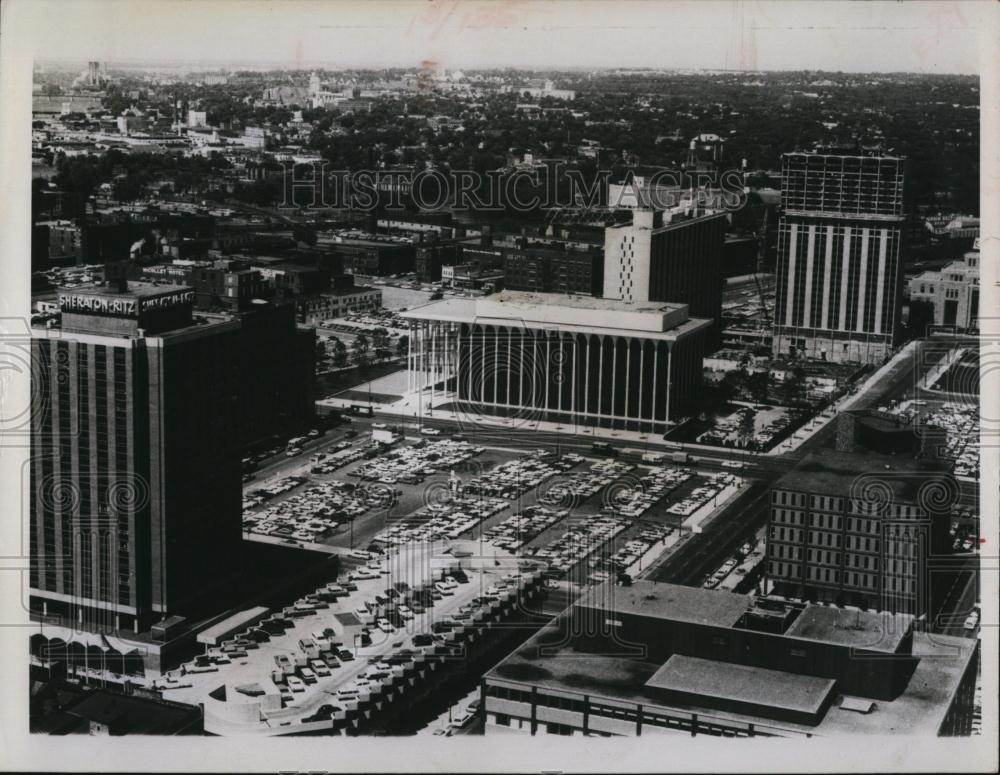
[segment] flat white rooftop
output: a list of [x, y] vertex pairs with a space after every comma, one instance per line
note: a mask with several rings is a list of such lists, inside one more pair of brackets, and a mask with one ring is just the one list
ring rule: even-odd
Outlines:
[[501, 325], [534, 329], [554, 329], [564, 331], [673, 340], [710, 324], [709, 320], [688, 317], [688, 305], [662, 302], [628, 302], [620, 300], [558, 294], [505, 291], [488, 297], [472, 298], [452, 298], [433, 302], [401, 313], [402, 317], [414, 320]]

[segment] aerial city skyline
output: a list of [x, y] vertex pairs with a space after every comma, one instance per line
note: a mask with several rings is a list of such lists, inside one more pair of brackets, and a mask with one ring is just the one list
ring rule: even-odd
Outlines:
[[[990, 10], [987, 3], [828, 2], [821, 5], [793, 0], [748, 3], [718, 2], [705, 7], [693, 2], [651, 3], [636, 0], [607, 4], [571, 1], [498, 4], [479, 2], [382, 2], [374, 10], [350, 2], [286, 3], [280, 9], [261, 2], [247, 4], [248, 20], [235, 35], [228, 35], [230, 20], [224, 3], [203, 2], [178, 18], [169, 4], [153, 2], [107, 14], [100, 0], [84, 0], [69, 7], [55, 0], [40, 4], [63, 15], [68, 25], [32, 37], [34, 61], [64, 63], [101, 58], [133, 67], [199, 68], [206, 65], [263, 70], [275, 69], [420, 67], [423, 61], [452, 69], [627, 69], [725, 71], [816, 71], [870, 73], [976, 74], [984, 70], [984, 54], [990, 49]], [[145, 23], [161, 31], [158, 36], [138, 36], [133, 33]]]
[[[227, 768], [273, 744], [300, 746], [277, 764], [357, 770], [463, 766], [472, 750], [484, 769], [615, 769], [600, 745], [626, 744], [654, 769], [727, 768], [721, 746], [742, 758], [764, 739], [805, 751], [808, 769], [831, 742], [851, 757], [914, 763], [928, 744], [947, 751], [951, 767], [976, 770], [995, 735], [995, 608], [988, 564], [996, 521], [990, 385], [993, 226], [981, 195], [994, 84], [980, 73], [993, 17], [985, 4], [441, 2], [329, 3], [200, 3], [170, 15], [167, 4], [41, 3], [63, 19], [48, 32], [17, 2], [7, 20], [32, 41], [28, 84], [4, 92], [30, 106], [17, 161], [30, 172], [23, 204], [27, 278], [9, 310], [31, 307], [21, 333], [0, 335], [0, 359], [14, 346], [31, 387], [27, 419], [3, 444], [22, 454], [20, 623], [10, 629], [31, 745], [53, 760], [93, 736], [115, 757], [135, 741], [154, 762], [176, 734], [207, 763]], [[417, 757], [390, 765], [397, 743]]]

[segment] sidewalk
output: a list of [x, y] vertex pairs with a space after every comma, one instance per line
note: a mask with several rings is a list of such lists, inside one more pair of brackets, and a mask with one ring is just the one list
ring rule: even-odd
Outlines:
[[[576, 423], [558, 423], [532, 418], [508, 418], [477, 412], [457, 411], [441, 407], [458, 402], [455, 393], [435, 392], [433, 405], [427, 389], [422, 395], [412, 391], [405, 394], [402, 400], [389, 404], [370, 402], [374, 412], [400, 421], [421, 424], [423, 418], [450, 421], [467, 428], [472, 425], [498, 430], [515, 428], [546, 434], [560, 434], [584, 436], [599, 440], [629, 445], [641, 452], [647, 445], [654, 451], [682, 451], [723, 459], [736, 457], [743, 459], [759, 454], [737, 449], [717, 447], [687, 442], [667, 441], [658, 433], [602, 428]], [[347, 409], [360, 402], [354, 400], [331, 397], [316, 401], [317, 405]], [[354, 390], [363, 390], [362, 385]]]
[[[507, 418], [479, 412], [457, 411], [441, 407], [458, 402], [458, 396], [451, 392], [435, 391], [432, 396], [430, 389], [404, 393], [402, 400], [389, 404], [371, 402], [372, 409], [377, 413], [397, 416], [405, 421], [420, 423], [424, 417], [434, 420], [448, 420], [464, 426], [477, 425], [494, 429], [515, 428], [542, 433], [589, 436], [597, 440], [627, 444], [636, 447], [656, 447], [658, 452], [664, 448], [719, 458], [751, 458], [758, 455], [775, 456], [791, 453], [825, 427], [841, 411], [848, 410], [881, 380], [906, 359], [912, 357], [919, 340], [911, 340], [891, 359], [867, 378], [864, 383], [839, 399], [837, 403], [810, 420], [790, 437], [767, 452], [755, 453], [744, 450], [685, 442], [666, 441], [659, 433], [602, 428], [576, 423], [558, 423], [532, 418]], [[318, 405], [348, 409], [359, 401], [332, 397], [316, 401]], [[363, 390], [363, 384], [354, 390]]]
[[916, 388], [931, 391], [932, 387], [956, 362], [960, 360], [968, 348], [962, 347], [957, 347], [952, 349], [930, 370], [917, 383]]

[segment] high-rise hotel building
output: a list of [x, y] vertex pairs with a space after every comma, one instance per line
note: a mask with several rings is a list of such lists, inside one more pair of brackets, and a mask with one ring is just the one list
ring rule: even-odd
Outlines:
[[632, 302], [662, 302], [687, 305], [691, 316], [712, 320], [705, 343], [711, 351], [717, 347], [721, 329], [723, 278], [723, 258], [727, 221], [725, 212], [699, 212], [691, 208], [677, 208], [672, 210], [634, 209], [632, 223], [606, 227], [603, 298]]
[[190, 287], [113, 280], [108, 283], [60, 292], [61, 320], [32, 330], [33, 388], [30, 530], [30, 591], [32, 614], [83, 630], [141, 632], [166, 617], [187, 612], [190, 605], [211, 595], [213, 585], [229, 572], [241, 544], [240, 432], [238, 423], [239, 321], [199, 321], [192, 316], [194, 292]]
[[782, 355], [800, 355], [839, 362], [880, 363], [892, 350], [898, 335], [901, 305], [905, 159], [886, 156], [815, 153], [788, 153], [782, 159], [782, 212], [779, 233], [774, 339], [775, 352]]

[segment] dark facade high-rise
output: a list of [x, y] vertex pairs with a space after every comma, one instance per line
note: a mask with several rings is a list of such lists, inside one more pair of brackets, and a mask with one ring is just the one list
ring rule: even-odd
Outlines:
[[143, 630], [156, 621], [197, 608], [231, 572], [241, 544], [241, 452], [239, 418], [240, 362], [240, 323], [236, 320], [200, 321], [193, 317], [194, 290], [188, 287], [125, 282], [109, 275], [107, 283], [60, 293], [61, 323], [32, 330], [33, 388], [30, 530], [30, 595], [33, 614], [87, 630]]
[[879, 362], [891, 353], [899, 331], [903, 252], [905, 159], [895, 157], [814, 153], [793, 153], [782, 156], [782, 214], [779, 231], [774, 340], [776, 354], [800, 354], [833, 361]]
[[714, 321], [705, 344], [714, 350], [720, 340], [726, 221], [725, 212], [699, 214], [680, 211], [670, 212], [638, 209], [633, 212], [633, 223], [606, 228], [603, 294], [604, 298], [638, 302], [664, 302], [689, 305], [690, 315]]
[[262, 304], [235, 316], [240, 322], [240, 372], [249, 376], [241, 382], [239, 394], [240, 418], [240, 440], [246, 446], [262, 443], [275, 436], [283, 437], [304, 431], [314, 420], [316, 334], [314, 328], [298, 328], [296, 321], [296, 307], [294, 303]]

